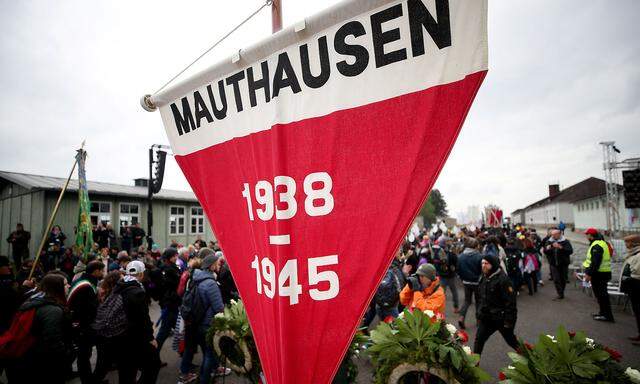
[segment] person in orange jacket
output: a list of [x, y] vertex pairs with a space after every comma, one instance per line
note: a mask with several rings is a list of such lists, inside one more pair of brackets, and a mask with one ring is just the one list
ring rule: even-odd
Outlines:
[[438, 312], [443, 315], [445, 314], [446, 297], [443, 288], [440, 286], [439, 279], [436, 275], [436, 268], [431, 264], [424, 264], [419, 267], [414, 276], [409, 276], [407, 284], [400, 293], [400, 301], [402, 305], [411, 308], [416, 308], [422, 311], [429, 310], [434, 312]]

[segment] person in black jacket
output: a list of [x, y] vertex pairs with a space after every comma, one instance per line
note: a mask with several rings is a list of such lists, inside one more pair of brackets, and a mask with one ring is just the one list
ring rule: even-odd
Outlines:
[[482, 260], [482, 276], [479, 285], [479, 300], [477, 312], [478, 328], [475, 339], [474, 346], [474, 353], [481, 354], [486, 342], [493, 333], [499, 331], [507, 343], [514, 349], [518, 349], [518, 342], [514, 332], [517, 316], [516, 295], [511, 284], [510, 280], [501, 268], [498, 258], [491, 255], [485, 255]]
[[568, 277], [568, 267], [570, 263], [570, 257], [573, 252], [572, 244], [562, 235], [561, 230], [555, 229], [551, 231], [551, 236], [544, 247], [544, 252], [548, 259], [552, 276], [557, 293], [557, 297], [552, 300], [560, 300], [564, 299], [564, 293], [566, 284]]
[[100, 249], [104, 248], [108, 248], [109, 239], [108, 238], [108, 229], [103, 226], [102, 222], [99, 221], [96, 227], [93, 232], [93, 238], [94, 242], [98, 244], [99, 248]]
[[0, 256], [0, 334], [4, 333], [10, 326], [14, 315], [19, 305], [19, 293], [16, 281], [13, 273], [10, 267], [10, 262], [8, 258], [4, 256]]
[[478, 292], [478, 283], [481, 273], [481, 266], [482, 254], [478, 251], [479, 243], [475, 238], [469, 237], [464, 238], [464, 251], [458, 255], [457, 268], [457, 272], [464, 286], [465, 300], [460, 312], [460, 317], [458, 321], [460, 328], [465, 329], [465, 319], [467, 311], [471, 304], [472, 297], [475, 297], [476, 307], [476, 311], [479, 299]]
[[158, 346], [158, 351], [161, 351], [164, 343], [168, 337], [172, 329], [176, 326], [181, 299], [177, 292], [177, 290], [180, 280], [180, 272], [176, 264], [178, 251], [174, 248], [167, 248], [161, 256], [162, 264], [160, 268], [163, 278], [163, 293], [159, 303], [161, 308], [162, 318], [160, 329], [157, 334], [156, 339]]
[[24, 230], [23, 224], [19, 223], [16, 226], [16, 231], [12, 232], [6, 240], [12, 245], [12, 255], [14, 263], [16, 274], [21, 268], [22, 260], [29, 258], [29, 249], [28, 247], [30, 239], [30, 232]]
[[139, 223], [135, 223], [133, 227], [131, 228], [130, 226], [132, 238], [132, 244], [133, 248], [137, 248], [141, 246], [143, 242], [146, 235], [145, 231], [141, 228]]
[[92, 370], [90, 361], [93, 348], [96, 343], [96, 337], [91, 327], [91, 325], [95, 319], [99, 302], [97, 292], [98, 283], [104, 276], [105, 265], [99, 261], [92, 261], [88, 263], [85, 271], [81, 276], [73, 285], [67, 299], [72, 321], [74, 325], [74, 337], [78, 346], [77, 355], [77, 364], [81, 382], [84, 384], [92, 382]]
[[239, 294], [231, 273], [230, 269], [222, 252], [223, 251], [218, 251], [214, 254], [220, 258], [220, 267], [217, 273], [217, 281], [219, 285], [223, 301], [225, 305], [229, 305], [232, 300], [239, 300]]
[[[160, 360], [156, 341], [153, 335], [153, 326], [149, 314], [149, 306], [145, 291], [142, 284], [144, 278], [145, 266], [140, 260], [134, 260], [127, 264], [124, 278], [117, 283], [112, 293], [122, 295], [124, 309], [127, 320], [127, 328], [123, 335], [119, 336], [121, 340], [119, 344], [120, 350], [116, 358], [119, 374], [119, 383], [124, 384], [145, 383], [155, 383], [160, 369]], [[142, 372], [140, 380], [136, 381], [138, 369]]]
[[459, 301], [456, 283], [456, 271], [458, 259], [457, 255], [451, 250], [450, 244], [446, 241], [440, 241], [440, 245], [439, 249], [434, 246], [434, 264], [440, 279], [440, 283], [446, 294], [447, 288], [451, 292], [453, 303], [454, 313], [459, 313]]
[[50, 273], [43, 278], [39, 285], [39, 291], [20, 306], [19, 311], [27, 311], [35, 308], [35, 315], [32, 326], [31, 331], [35, 338], [35, 343], [18, 362], [14, 364], [8, 373], [9, 383], [56, 383], [61, 384], [65, 382], [66, 366], [68, 365], [69, 347], [67, 331], [69, 331], [68, 321], [65, 312], [65, 297], [68, 290], [68, 283], [62, 275], [57, 273]]

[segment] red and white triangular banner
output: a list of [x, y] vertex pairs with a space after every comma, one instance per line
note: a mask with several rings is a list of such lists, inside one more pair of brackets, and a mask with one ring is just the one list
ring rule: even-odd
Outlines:
[[329, 384], [376, 287], [447, 158], [487, 70], [487, 0], [349, 1], [280, 33], [175, 87], [151, 98], [158, 105], [176, 158], [207, 214], [224, 251], [245, 304], [268, 383]]

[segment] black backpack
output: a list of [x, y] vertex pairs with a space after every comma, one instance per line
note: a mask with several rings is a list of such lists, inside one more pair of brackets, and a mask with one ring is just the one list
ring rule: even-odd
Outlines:
[[166, 290], [164, 274], [162, 269], [156, 267], [149, 270], [148, 275], [149, 279], [147, 285], [147, 289], [151, 298], [156, 301], [160, 301], [164, 295]]
[[400, 282], [397, 275], [390, 269], [389, 269], [386, 274], [379, 286], [374, 296], [374, 300], [377, 305], [383, 308], [391, 308], [397, 305], [399, 301], [399, 294], [402, 288], [400, 285]]
[[515, 273], [519, 271], [519, 263], [521, 256], [519, 255], [520, 251], [514, 250], [510, 251], [507, 251], [506, 254], [505, 266], [507, 270], [507, 274], [511, 274]]
[[97, 335], [107, 338], [115, 337], [122, 334], [126, 331], [128, 323], [124, 307], [124, 303], [122, 295], [119, 293], [112, 292], [98, 308], [96, 317], [94, 321], [91, 325], [92, 329], [95, 330]]
[[181, 309], [181, 315], [186, 324], [197, 324], [203, 319], [206, 313], [206, 308], [205, 308], [199, 293], [199, 285], [204, 281], [210, 279], [214, 280], [211, 276], [197, 282], [190, 281], [182, 299]]

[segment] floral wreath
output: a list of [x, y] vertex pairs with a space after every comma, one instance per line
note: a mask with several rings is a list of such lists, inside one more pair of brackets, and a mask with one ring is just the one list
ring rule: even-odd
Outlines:
[[[240, 374], [246, 374], [250, 372], [253, 366], [251, 354], [246, 342], [244, 340], [237, 337], [235, 332], [231, 330], [224, 330], [222, 331], [216, 331], [213, 337], [213, 346], [215, 351], [218, 356], [223, 356], [225, 360], [225, 366]], [[242, 365], [236, 365], [223, 351], [223, 349], [220, 344], [223, 338], [228, 338], [235, 342], [236, 347], [243, 357], [243, 361]]]
[[444, 317], [440, 314], [429, 310], [424, 311], [405, 309], [396, 320], [389, 317], [379, 324], [377, 328], [371, 332], [371, 340], [372, 344], [368, 351], [375, 368], [375, 375], [374, 382], [378, 384], [396, 384], [406, 374], [410, 372], [422, 372], [432, 374], [450, 383], [478, 383], [490, 379], [489, 375], [477, 366], [480, 359], [479, 355], [473, 354], [470, 348], [464, 344], [468, 341], [468, 336], [463, 330], [457, 330], [455, 326], [444, 321]]

